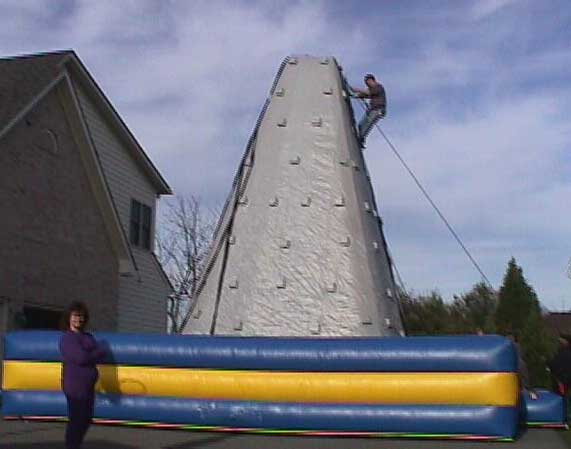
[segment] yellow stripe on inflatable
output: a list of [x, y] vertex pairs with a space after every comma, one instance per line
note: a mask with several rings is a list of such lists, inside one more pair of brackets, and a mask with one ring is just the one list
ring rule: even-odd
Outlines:
[[[516, 373], [353, 373], [245, 371], [189, 369], [99, 365], [100, 379], [97, 388], [98, 392], [116, 393], [130, 395], [168, 396], [185, 398], [293, 402], [340, 403], [426, 404], [440, 404], [516, 406], [518, 396], [518, 381]], [[5, 361], [3, 388], [7, 390], [61, 390], [61, 363]]]

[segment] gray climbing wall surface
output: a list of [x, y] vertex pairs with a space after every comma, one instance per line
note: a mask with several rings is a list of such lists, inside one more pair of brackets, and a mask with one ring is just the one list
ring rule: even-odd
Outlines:
[[286, 58], [281, 66], [243, 158], [218, 225], [206, 272], [199, 287], [195, 305], [184, 333], [200, 334], [258, 336], [364, 336], [397, 335], [403, 332], [391, 266], [367, 169], [355, 136], [352, 109], [346, 97], [341, 69], [335, 59], [299, 56]]

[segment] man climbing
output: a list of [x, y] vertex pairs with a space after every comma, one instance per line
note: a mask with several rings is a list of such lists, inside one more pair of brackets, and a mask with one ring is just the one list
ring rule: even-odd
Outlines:
[[378, 82], [373, 74], [365, 74], [364, 81], [367, 87], [367, 90], [353, 88], [349, 87], [349, 92], [352, 97], [361, 98], [368, 98], [369, 100], [367, 111], [358, 124], [358, 136], [361, 146], [364, 146], [365, 139], [375, 124], [386, 115], [386, 96], [384, 88], [381, 83]]

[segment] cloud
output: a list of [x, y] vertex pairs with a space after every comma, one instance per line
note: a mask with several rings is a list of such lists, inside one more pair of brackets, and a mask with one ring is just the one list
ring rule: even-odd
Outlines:
[[515, 3], [518, 0], [480, 0], [475, 3], [472, 8], [471, 12], [474, 19], [478, 20], [486, 18], [505, 8], [510, 5]]
[[[554, 2], [474, 1], [468, 4], [453, 2], [438, 10], [423, 1], [405, 9], [399, 2], [361, 2], [356, 8], [344, 2], [310, 1], [156, 1], [152, 0], [46, 1], [7, 0], [0, 7], [0, 52], [5, 55], [73, 47], [176, 192], [199, 194], [209, 206], [223, 202], [250, 133], [282, 59], [293, 52], [337, 56], [350, 80], [361, 82], [363, 72], [375, 72], [387, 87], [390, 114], [382, 125], [495, 284], [500, 283], [508, 258], [515, 255], [546, 304], [557, 307], [569, 286], [564, 267], [570, 255], [564, 244], [569, 233], [570, 157], [568, 115], [571, 105], [571, 89], [567, 66], [570, 59], [568, 21], [571, 14]], [[437, 287], [448, 296], [466, 289], [479, 280], [475, 271], [380, 137], [371, 135], [366, 154], [390, 246], [407, 286], [422, 291]]]
[[[538, 97], [520, 98], [491, 104], [488, 113], [459, 121], [448, 119], [409, 131], [398, 133], [393, 141], [428, 191], [495, 283], [500, 283], [505, 263], [512, 255], [522, 258], [523, 266], [531, 272], [545, 272], [539, 283], [541, 293], [552, 295], [545, 290], [550, 283], [562, 284], [561, 269], [549, 274], [539, 263], [547, 249], [554, 259], [565, 260], [566, 253], [560, 242], [566, 241], [569, 230], [568, 214], [564, 206], [571, 194], [571, 182], [568, 178], [569, 158], [568, 148], [569, 134], [567, 123], [558, 114], [568, 101], [564, 99]], [[428, 205], [412, 181], [385, 144], [376, 138], [367, 151], [371, 172], [385, 174], [376, 178], [376, 185], [396, 261], [413, 248], [427, 248], [435, 254], [447, 254], [446, 260], [453, 259], [453, 254], [462, 252]], [[430, 279], [442, 279], [442, 264], [435, 264], [421, 276], [412, 278], [413, 285], [430, 287]], [[478, 280], [466, 257], [455, 266], [454, 273], [464, 279], [472, 270], [472, 278]], [[387, 121], [384, 125], [385, 130], [392, 128], [394, 124]], [[444, 291], [450, 295], [454, 290], [444, 287]], [[406, 258], [406, 267], [413, 264]], [[562, 170], [561, 164], [566, 165], [568, 170]], [[456, 283], [445, 282], [449, 286]]]
[[[90, 2], [78, 2], [65, 21], [70, 27], [70, 37], [81, 57], [155, 161], [162, 167], [178, 192], [198, 192], [212, 201], [222, 201], [253, 125], [270, 87], [277, 68], [284, 57], [293, 53], [337, 54], [357, 48], [367, 51], [367, 41], [359, 30], [337, 30], [330, 25], [324, 2], [293, 2], [286, 8], [276, 8], [274, 4], [262, 2], [253, 8], [249, 2], [228, 2], [223, 8], [212, 2], [172, 2], [168, 8], [158, 6], [157, 2], [118, 2], [102, 1], [94, 5]], [[360, 53], [348, 60], [358, 60], [365, 57]], [[203, 173], [209, 173], [209, 179], [204, 179]]]

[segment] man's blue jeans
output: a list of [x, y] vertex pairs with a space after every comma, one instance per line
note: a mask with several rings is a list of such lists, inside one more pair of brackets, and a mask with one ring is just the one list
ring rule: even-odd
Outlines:
[[359, 138], [363, 143], [367, 136], [370, 132], [372, 128], [379, 120], [385, 116], [385, 111], [382, 109], [368, 109], [366, 113], [362, 118], [358, 125]]

